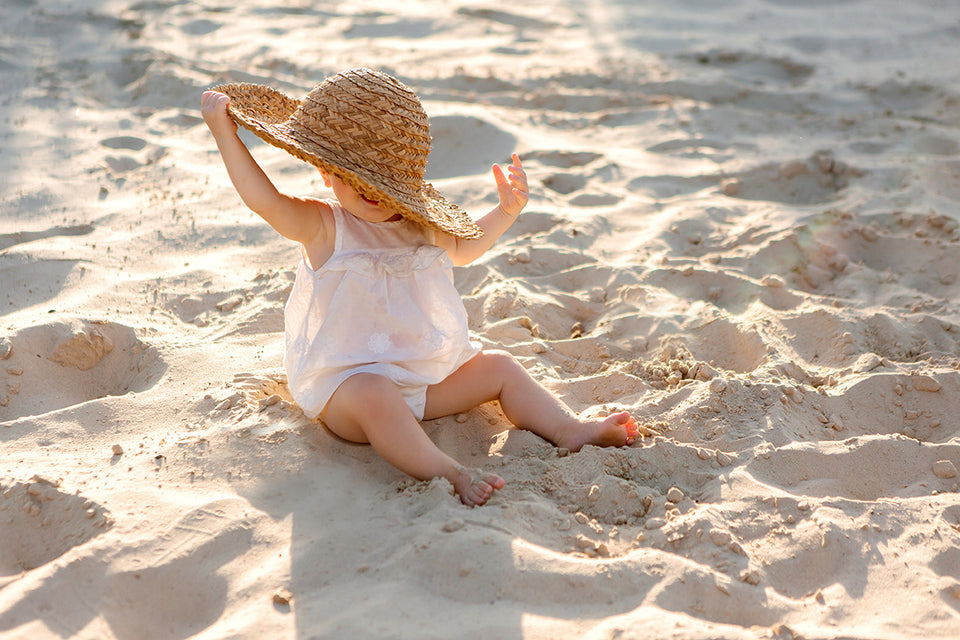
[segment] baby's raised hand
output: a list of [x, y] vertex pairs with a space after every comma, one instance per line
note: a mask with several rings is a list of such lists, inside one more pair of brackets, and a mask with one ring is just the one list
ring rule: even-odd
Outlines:
[[206, 91], [202, 93], [201, 106], [201, 113], [204, 120], [210, 130], [216, 134], [225, 127], [229, 127], [230, 131], [236, 132], [236, 125], [229, 116], [227, 110], [231, 99], [225, 94], [213, 91]]
[[497, 185], [501, 209], [509, 216], [518, 216], [527, 203], [529, 196], [527, 177], [518, 155], [514, 153], [512, 157], [513, 164], [508, 167], [509, 173], [509, 179], [504, 173], [503, 169], [497, 164], [493, 164], [493, 173]]

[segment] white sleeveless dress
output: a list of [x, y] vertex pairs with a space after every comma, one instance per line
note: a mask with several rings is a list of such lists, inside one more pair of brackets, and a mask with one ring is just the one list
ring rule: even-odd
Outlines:
[[297, 271], [295, 283], [285, 308], [285, 365], [291, 394], [307, 417], [316, 418], [339, 386], [351, 376], [364, 371], [384, 376], [396, 383], [417, 420], [423, 419], [427, 387], [443, 380], [480, 351], [480, 343], [470, 341], [465, 308], [453, 283], [452, 262], [445, 249], [432, 245], [433, 232], [405, 219], [378, 223], [366, 222], [345, 211], [336, 201], [325, 201], [332, 209], [335, 226], [335, 249], [325, 264], [314, 270], [304, 252]]

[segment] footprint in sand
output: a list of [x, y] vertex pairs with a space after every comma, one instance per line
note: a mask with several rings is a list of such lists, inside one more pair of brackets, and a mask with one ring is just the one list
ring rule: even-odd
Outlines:
[[143, 149], [148, 145], [145, 139], [133, 136], [118, 136], [107, 138], [100, 141], [101, 146], [112, 149], [123, 149], [133, 151], [139, 151]]
[[536, 161], [545, 166], [553, 167], [563, 169], [569, 169], [588, 165], [604, 156], [599, 153], [584, 151], [579, 152], [558, 150], [538, 150], [526, 153], [523, 156], [524, 161]]
[[166, 155], [166, 148], [158, 145], [149, 145], [145, 139], [134, 136], [116, 136], [101, 140], [100, 145], [108, 149], [131, 152], [126, 154], [105, 156], [104, 161], [112, 173], [117, 174], [124, 173], [155, 162]]
[[603, 156], [599, 154], [587, 153], [536, 152], [524, 155], [524, 160], [531, 164], [539, 163], [545, 166], [560, 168], [565, 170], [548, 174], [542, 178], [542, 183], [545, 188], [561, 196], [570, 196], [569, 204], [578, 207], [590, 207], [611, 206], [621, 201], [622, 197], [609, 193], [592, 191], [588, 190], [592, 185], [609, 183], [609, 176], [619, 174], [619, 167], [613, 163], [585, 168]]
[[[929, 495], [931, 487], [949, 490], [955, 482], [951, 479], [938, 479], [932, 470], [936, 460], [951, 456], [952, 447], [940, 445], [918, 445], [916, 440], [883, 438], [859, 441], [855, 439], [842, 443], [820, 442], [813, 446], [809, 443], [790, 445], [765, 452], [747, 465], [747, 472], [763, 484], [782, 488], [797, 496], [824, 497], [838, 497], [853, 500], [877, 501], [886, 498], [903, 498]], [[899, 463], [909, 455], [921, 463], [913, 465], [904, 465]], [[883, 469], [884, 473], [870, 473], [869, 469]], [[899, 417], [890, 418], [902, 422]]]
[[165, 369], [165, 365], [154, 348], [140, 340], [132, 328], [116, 323], [78, 319], [71, 319], [27, 328], [7, 336], [3, 342], [6, 355], [0, 377], [0, 422], [25, 416], [42, 414], [106, 396], [143, 391], [157, 383]]
[[442, 24], [432, 18], [403, 18], [375, 12], [353, 16], [350, 26], [343, 30], [343, 36], [348, 39], [365, 38], [394, 38], [403, 33], [405, 38], [415, 39], [426, 38], [434, 35], [443, 28]]
[[837, 160], [828, 152], [822, 152], [805, 159], [790, 160], [777, 164], [767, 164], [721, 181], [721, 191], [727, 196], [749, 200], [765, 200], [797, 205], [817, 204], [834, 200], [850, 183], [850, 178], [860, 177], [863, 173]]
[[586, 187], [588, 182], [586, 176], [567, 173], [556, 173], [544, 177], [542, 181], [544, 186], [561, 195], [567, 195], [580, 190]]
[[558, 26], [556, 23], [537, 18], [499, 10], [480, 8], [459, 8], [456, 13], [459, 15], [480, 19], [511, 26], [521, 29], [549, 29]]
[[218, 30], [222, 27], [222, 24], [208, 19], [198, 19], [187, 23], [180, 28], [185, 34], [195, 36], [201, 36], [206, 35]]
[[516, 148], [516, 139], [514, 135], [483, 119], [466, 115], [438, 115], [431, 117], [430, 132], [433, 137], [433, 144], [428, 165], [426, 169], [426, 179], [435, 180], [487, 173], [493, 163], [509, 163], [510, 155]]
[[723, 71], [730, 74], [733, 78], [753, 84], [780, 83], [800, 84], [815, 72], [815, 67], [782, 57], [773, 57], [747, 52], [716, 49], [711, 51], [681, 55], [680, 57], [696, 61], [699, 65]]

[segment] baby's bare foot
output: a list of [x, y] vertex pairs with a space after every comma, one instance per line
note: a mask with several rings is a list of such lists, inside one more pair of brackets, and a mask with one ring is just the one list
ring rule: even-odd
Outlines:
[[640, 434], [636, 421], [628, 412], [624, 411], [602, 418], [585, 421], [578, 429], [571, 428], [568, 433], [557, 442], [558, 447], [566, 448], [571, 451], [579, 451], [584, 445], [589, 444], [599, 446], [623, 446], [633, 444]]
[[451, 480], [455, 491], [460, 498], [462, 503], [471, 506], [478, 506], [486, 503], [494, 491], [501, 488], [506, 484], [503, 479], [495, 474], [482, 472], [461, 467], [456, 472]]

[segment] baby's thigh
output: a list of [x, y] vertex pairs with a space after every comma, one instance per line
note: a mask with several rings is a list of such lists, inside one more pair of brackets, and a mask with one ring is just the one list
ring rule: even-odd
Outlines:
[[370, 428], [389, 420], [397, 415], [398, 411], [410, 412], [399, 389], [392, 381], [380, 375], [369, 373], [358, 373], [346, 379], [334, 392], [320, 416], [327, 428], [337, 435], [349, 441], [359, 443], [369, 443], [370, 439], [367, 432]]

